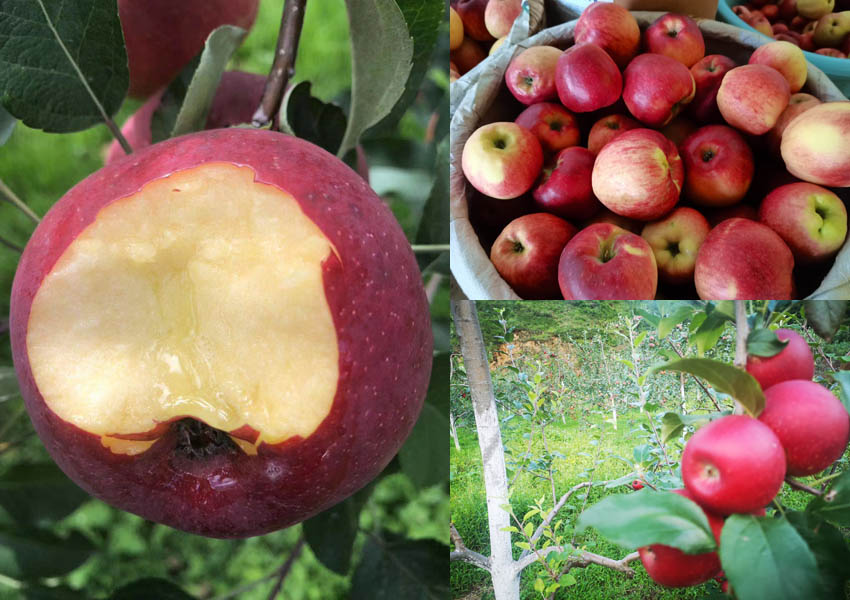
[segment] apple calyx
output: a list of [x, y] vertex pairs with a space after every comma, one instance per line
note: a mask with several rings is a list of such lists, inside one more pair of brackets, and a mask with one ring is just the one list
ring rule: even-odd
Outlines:
[[711, 161], [716, 155], [714, 151], [711, 149], [706, 149], [702, 151], [701, 156], [702, 160], [707, 163]]

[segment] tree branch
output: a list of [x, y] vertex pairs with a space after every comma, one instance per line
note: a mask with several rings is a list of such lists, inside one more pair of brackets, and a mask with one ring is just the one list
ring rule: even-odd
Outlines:
[[289, 82], [294, 73], [298, 45], [302, 28], [307, 0], [285, 0], [280, 29], [274, 61], [266, 83], [261, 103], [252, 118], [253, 127], [266, 127], [279, 112], [284, 93]]
[[[578, 484], [566, 492], [562, 496], [535, 531], [530, 540], [532, 544], [538, 540], [543, 533], [544, 529], [548, 526], [560, 510], [575, 492], [586, 487], [590, 487], [594, 484], [589, 481]], [[530, 550], [522, 550], [521, 559], [530, 554]], [[603, 485], [608, 482], [601, 482], [597, 485]]]
[[[586, 551], [582, 551], [581, 555], [568, 559], [571, 568], [584, 568], [592, 564], [598, 565], [613, 569], [622, 573], [631, 579], [634, 575], [634, 570], [628, 566], [629, 563], [639, 559], [639, 554], [634, 552], [619, 560], [616, 560]], [[529, 555], [518, 560], [515, 564], [517, 572], [521, 571], [537, 561], [537, 556]], [[539, 554], [544, 557], [553, 551], [561, 552], [570, 550], [560, 546], [550, 546], [539, 551]]]
[[819, 497], [823, 496], [823, 491], [813, 488], [797, 480], [790, 476], [785, 477], [785, 482], [789, 484], [793, 488], [802, 491], [806, 492]]
[[273, 588], [268, 597], [268, 600], [273, 600], [278, 596], [284, 581], [292, 567], [295, 561], [302, 551], [305, 541], [305, 535], [302, 533], [295, 546], [286, 560], [277, 573], [277, 580]]
[[450, 525], [450, 534], [452, 543], [455, 545], [456, 550], [450, 553], [450, 561], [457, 561], [466, 562], [490, 572], [490, 559], [476, 552], [469, 550], [465, 545], [460, 535], [452, 522]]

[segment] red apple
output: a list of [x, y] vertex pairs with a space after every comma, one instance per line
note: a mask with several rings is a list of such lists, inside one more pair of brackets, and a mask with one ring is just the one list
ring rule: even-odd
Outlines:
[[581, 147], [571, 147], [565, 149], [558, 154], [556, 165], [551, 171], [545, 170], [540, 182], [533, 192], [535, 203], [540, 209], [567, 219], [582, 220], [589, 218], [598, 212], [601, 205], [593, 193], [591, 179], [595, 157], [589, 150]]
[[393, 214], [357, 174], [326, 151], [297, 138], [270, 131], [233, 128], [201, 132], [158, 143], [101, 169], [71, 189], [45, 216], [30, 239], [17, 270], [11, 294], [11, 341], [21, 392], [37, 432], [59, 467], [89, 494], [149, 520], [210, 537], [240, 537], [258, 535], [297, 523], [346, 498], [381, 472], [396, 453], [417, 419], [428, 385], [433, 351], [428, 305], [414, 255]]
[[580, 138], [580, 131], [574, 115], [556, 103], [539, 103], [528, 106], [514, 121], [519, 125], [531, 131], [539, 139], [544, 152], [557, 152], [565, 148], [578, 145]]
[[803, 93], [796, 93], [791, 96], [787, 107], [781, 114], [773, 128], [765, 136], [767, 145], [772, 154], [776, 156], [781, 156], [780, 151], [781, 139], [785, 129], [790, 122], [800, 114], [813, 107], [822, 103], [819, 99], [811, 94]]
[[560, 63], [559, 59], [563, 53], [559, 49], [549, 46], [535, 46], [522, 51], [514, 57], [507, 68], [505, 77], [507, 86], [516, 99], [524, 104], [529, 105], [553, 99], [557, 97], [556, 82], [556, 65]]
[[705, 56], [705, 43], [701, 32], [695, 21], [688, 16], [671, 13], [667, 13], [650, 25], [644, 33], [644, 45], [648, 52], [665, 55], [676, 60], [689, 68]]
[[758, 47], [752, 54], [749, 60], [749, 64], [760, 64], [775, 68], [788, 81], [791, 94], [799, 91], [806, 82], [808, 72], [807, 63], [802, 51], [798, 46], [786, 41], [773, 41]]
[[470, 71], [488, 56], [481, 47], [479, 43], [469, 38], [464, 38], [461, 45], [455, 50], [450, 53], [450, 59], [456, 66], [461, 76]]
[[623, 98], [631, 114], [636, 118], [651, 127], [660, 127], [668, 123], [689, 103], [693, 100], [695, 93], [695, 81], [687, 67], [672, 58], [659, 54], [641, 54], [629, 64], [624, 73], [624, 81]]
[[488, 0], [451, 0], [450, 5], [458, 14], [462, 20], [464, 29], [465, 36], [477, 41], [490, 41], [494, 38], [487, 30], [485, 22], [485, 16]]
[[748, 24], [759, 32], [769, 37], [772, 36], [772, 28], [770, 22], [764, 14], [757, 10], [752, 12], [750, 18], [747, 22]]
[[464, 37], [463, 22], [459, 15], [454, 8], [450, 6], [450, 51], [453, 51], [459, 48], [463, 41]]
[[133, 0], [118, 0], [118, 11], [126, 46], [130, 75], [129, 95], [142, 99], [168, 84], [192, 58], [202, 51], [207, 37], [215, 29], [223, 25], [233, 25], [246, 29], [250, 29], [256, 17], [259, 0], [192, 0], [176, 3], [171, 0], [148, 0], [144, 2]]
[[765, 390], [766, 405], [759, 419], [776, 434], [785, 452], [788, 475], [807, 476], [821, 472], [843, 455], [850, 438], [850, 417], [841, 402], [826, 388], [809, 380], [787, 380]]
[[704, 300], [754, 299], [791, 299], [793, 292], [792, 274], [794, 265], [793, 255], [783, 240], [770, 228], [760, 223], [741, 218], [732, 218], [721, 223], [712, 229], [698, 253], [695, 271], [695, 283], [699, 297]]
[[762, 13], [768, 21], [772, 23], [778, 18], [779, 8], [776, 4], [767, 4], [761, 8]]
[[558, 266], [561, 253], [567, 243], [576, 232], [576, 228], [565, 220], [548, 213], [535, 213], [520, 217], [509, 224], [497, 238], [491, 249], [490, 258], [494, 266], [501, 276], [521, 298], [532, 300], [560, 299], [558, 280]]
[[710, 231], [710, 227], [704, 216], [695, 209], [688, 207], [679, 207], [662, 219], [645, 225], [641, 235], [653, 249], [661, 280], [675, 285], [683, 284], [693, 280], [696, 258], [700, 247]]
[[588, 227], [578, 232], [565, 247], [561, 256], [558, 269], [560, 290], [566, 300], [653, 299], [656, 291], [658, 271], [653, 253], [647, 242], [639, 236], [611, 224], [600, 223]]
[[737, 65], [732, 59], [723, 55], [714, 54], [706, 56], [691, 67], [691, 73], [695, 81], [696, 90], [694, 99], [687, 107], [688, 112], [700, 122], [705, 123], [719, 121], [721, 117], [717, 105], [716, 96], [724, 75]]
[[558, 96], [565, 107], [575, 112], [589, 112], [612, 105], [619, 99], [623, 88], [622, 76], [615, 62], [598, 46], [589, 43], [573, 45], [561, 55], [557, 62], [555, 80]]
[[781, 147], [781, 154], [787, 168], [790, 173], [806, 181], [831, 187], [850, 187], [850, 118], [850, 101], [826, 103], [813, 107], [793, 119], [786, 128], [782, 136]]
[[640, 123], [630, 117], [620, 114], [612, 114], [600, 119], [591, 127], [588, 138], [588, 149], [595, 155], [609, 142], [626, 131], [643, 127]]
[[729, 415], [716, 420], [700, 428], [686, 443], [681, 459], [682, 477], [686, 488], [698, 504], [705, 509], [723, 515], [752, 512], [764, 507], [774, 498], [782, 486], [786, 471], [785, 456], [779, 440], [770, 428], [758, 420], [744, 415]]
[[636, 491], [642, 489], [644, 486], [641, 480], [634, 480], [631, 485], [632, 489]]
[[678, 201], [684, 177], [682, 162], [674, 144], [657, 131], [646, 129], [635, 129], [622, 134], [607, 144], [598, 154], [592, 173], [592, 184], [595, 195], [605, 206], [618, 214], [631, 218], [647, 221], [658, 219], [669, 212]]
[[756, 135], [764, 134], [774, 126], [782, 112], [787, 106], [790, 99], [790, 88], [787, 80], [776, 69], [760, 64], [752, 64], [734, 68], [725, 74], [717, 94], [717, 102], [719, 110], [727, 123], [743, 131]]
[[826, 56], [837, 58], [847, 58], [844, 52], [834, 48], [819, 48], [815, 50], [815, 53]]
[[774, 332], [779, 340], [789, 342], [778, 354], [770, 357], [763, 357], [752, 355], [747, 356], [746, 369], [759, 383], [764, 390], [784, 381], [796, 379], [802, 379], [811, 380], [814, 376], [814, 359], [812, 351], [805, 339], [796, 331], [788, 329], [778, 329]]
[[491, 36], [498, 39], [507, 36], [514, 22], [522, 12], [522, 0], [488, 0], [485, 12], [485, 26]]
[[806, 26], [809, 22], [809, 20], [799, 15], [793, 16], [789, 24], [791, 30], [796, 32], [801, 33]]
[[779, 0], [778, 5], [778, 17], [789, 22], [793, 19], [798, 16], [796, 5], [796, 0]]
[[759, 210], [759, 220], [779, 234], [792, 251], [796, 264], [821, 263], [833, 257], [842, 246], [847, 234], [847, 213], [844, 204], [838, 196], [829, 190], [814, 184], [801, 182], [789, 184], [776, 189], [763, 200]]
[[597, 45], [606, 51], [620, 68], [625, 67], [638, 52], [640, 44], [640, 29], [636, 20], [630, 12], [621, 6], [615, 4], [599, 2], [589, 5], [581, 14], [575, 27], [575, 44], [589, 43]]
[[478, 128], [469, 138], [464, 146], [462, 156], [462, 170], [469, 183], [482, 193], [493, 198], [508, 199], [519, 197], [531, 188], [541, 171], [543, 162], [543, 153], [539, 142], [532, 132], [514, 123], [506, 122], [495, 122]]
[[684, 192], [686, 197], [701, 206], [718, 207], [733, 205], [741, 201], [747, 193], [753, 178], [754, 170], [753, 154], [744, 138], [736, 130], [724, 125], [709, 125], [699, 129], [685, 140], [680, 148], [685, 170]]

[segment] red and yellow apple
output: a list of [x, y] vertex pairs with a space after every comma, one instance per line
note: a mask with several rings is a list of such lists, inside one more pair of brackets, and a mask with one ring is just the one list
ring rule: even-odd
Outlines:
[[472, 186], [487, 196], [499, 199], [509, 199], [518, 197], [530, 190], [541, 171], [543, 163], [543, 154], [540, 143], [532, 132], [514, 123], [508, 122], [497, 122], [481, 126], [470, 136], [464, 146], [461, 159], [463, 173]]
[[736, 130], [724, 125], [709, 125], [699, 129], [687, 138], [679, 147], [685, 170], [684, 195], [699, 206], [719, 207], [734, 205], [742, 200], [748, 191], [754, 175], [754, 161], [752, 152], [746, 141]]
[[490, 41], [494, 38], [488, 31], [486, 27], [485, 20], [486, 8], [489, 0], [451, 0], [450, 5], [459, 15], [463, 23], [464, 34], [468, 38], [478, 41]]
[[460, 46], [455, 50], [450, 53], [450, 59], [456, 66], [460, 75], [467, 73], [484, 60], [487, 56], [479, 43], [469, 38], [464, 38]]
[[798, 15], [811, 20], [816, 20], [827, 14], [831, 13], [835, 5], [835, 0], [796, 0], [796, 8]]
[[788, 125], [782, 135], [781, 154], [787, 168], [790, 173], [808, 182], [831, 187], [850, 187], [850, 105], [849, 101], [825, 103], [815, 106], [794, 118]]
[[774, 68], [788, 81], [791, 93], [796, 93], [804, 86], [808, 75], [807, 63], [803, 52], [798, 46], [786, 41], [773, 41], [758, 47], [752, 54], [749, 60], [749, 64], [761, 64]]
[[785, 129], [796, 116], [821, 103], [820, 99], [810, 94], [804, 93], [794, 93], [790, 98], [788, 106], [781, 114], [773, 128], [765, 134], [765, 141], [771, 153], [778, 157], [781, 156], [780, 151], [781, 139]]
[[639, 26], [633, 15], [623, 7], [615, 4], [599, 2], [589, 5], [581, 14], [575, 27], [575, 44], [589, 43], [594, 44], [606, 51], [620, 68], [624, 68], [639, 51], [641, 34]]
[[522, 0], [488, 0], [485, 12], [485, 26], [490, 35], [497, 39], [507, 36], [514, 22], [522, 12]]
[[756, 135], [764, 134], [774, 126], [790, 100], [790, 87], [785, 77], [772, 67], [760, 64], [751, 64], [734, 68], [725, 74], [717, 94], [717, 104], [722, 116], [727, 123], [745, 132]]
[[812, 351], [808, 344], [800, 334], [793, 330], [781, 328], [774, 332], [779, 341], [788, 342], [778, 354], [768, 357], [749, 354], [747, 358], [746, 369], [759, 383], [762, 389], [766, 390], [784, 381], [796, 379], [811, 380], [814, 376], [814, 359]]
[[529, 105], [550, 100], [557, 97], [556, 82], [556, 67], [562, 54], [560, 49], [550, 46], [535, 46], [522, 51], [513, 58], [505, 73], [506, 85], [517, 100], [524, 104]]
[[557, 94], [562, 104], [570, 110], [581, 113], [594, 111], [612, 105], [620, 98], [623, 88], [623, 77], [613, 59], [597, 45], [588, 43], [571, 46], [558, 58], [555, 76]]
[[558, 152], [565, 148], [578, 145], [580, 138], [580, 131], [575, 116], [559, 104], [542, 102], [530, 105], [519, 114], [515, 121], [519, 125], [531, 131], [538, 139], [544, 151], [550, 153]]
[[637, 119], [651, 127], [661, 127], [671, 121], [695, 96], [695, 81], [688, 68], [675, 59], [659, 54], [641, 54], [630, 63], [624, 73], [623, 99], [631, 114]]
[[36, 430], [53, 458], [70, 478], [95, 497], [147, 519], [198, 534], [217, 537], [242, 537], [261, 534], [297, 523], [346, 498], [379, 474], [399, 449], [417, 419], [428, 385], [433, 352], [429, 310], [416, 261], [402, 230], [386, 206], [354, 171], [320, 148], [295, 137], [264, 130], [228, 129], [201, 132], [158, 143], [101, 169], [71, 189], [43, 218], [23, 253], [12, 288], [10, 326], [13, 355], [23, 397]]
[[464, 36], [463, 23], [459, 15], [452, 6], [450, 8], [450, 51], [453, 51], [460, 47], [461, 43], [463, 42]]
[[701, 32], [695, 21], [688, 16], [672, 13], [668, 13], [660, 17], [647, 28], [643, 35], [644, 43], [647, 52], [664, 55], [674, 59], [689, 68], [691, 67], [705, 56], [705, 43]]
[[850, 32], [850, 11], [844, 11], [836, 13], [832, 13], [825, 15], [819, 19], [813, 35], [813, 41], [819, 47], [827, 47], [838, 48], [846, 37]]
[[639, 122], [625, 115], [619, 114], [611, 114], [600, 119], [592, 125], [588, 137], [588, 149], [595, 155], [609, 142], [626, 131], [633, 129], [641, 128], [642, 126]]
[[706, 56], [691, 67], [691, 73], [694, 78], [696, 87], [695, 96], [693, 100], [686, 109], [698, 122], [705, 123], [717, 121], [721, 119], [716, 99], [718, 90], [724, 75], [737, 65], [732, 59], [724, 55], [715, 54]]
[[535, 203], [541, 210], [552, 213], [566, 219], [583, 220], [591, 217], [599, 211], [601, 204], [593, 193], [591, 179], [595, 157], [588, 149], [576, 146], [565, 149], [558, 154], [555, 166], [550, 169], [544, 169], [544, 173], [533, 193]]
[[705, 217], [698, 211], [689, 207], [679, 207], [660, 220], [646, 224], [640, 235], [648, 242], [654, 253], [660, 277], [663, 281], [673, 284], [683, 284], [693, 280], [696, 258], [700, 247], [710, 231], [710, 227]]

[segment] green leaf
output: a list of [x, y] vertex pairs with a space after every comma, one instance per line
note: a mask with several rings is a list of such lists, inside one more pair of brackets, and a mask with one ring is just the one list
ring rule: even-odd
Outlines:
[[337, 154], [340, 158], [355, 147], [362, 133], [388, 115], [403, 93], [405, 84], [411, 72], [414, 46], [402, 12], [394, 0], [346, 0], [352, 48], [352, 88], [351, 109], [345, 134]]
[[350, 568], [354, 542], [358, 531], [360, 513], [375, 485], [371, 484], [346, 500], [304, 522], [303, 528], [307, 543], [320, 562], [329, 569], [344, 576]]
[[185, 592], [178, 586], [164, 579], [154, 578], [144, 578], [132, 582], [120, 588], [110, 596], [109, 600], [149, 600], [153, 598], [160, 600], [192, 600], [194, 597]]
[[216, 29], [208, 36], [203, 50], [180, 74], [169, 86], [164, 94], [160, 105], [153, 115], [151, 128], [153, 141], [157, 142], [165, 139], [203, 130], [206, 124], [207, 116], [226, 65], [234, 52], [241, 44], [247, 34], [246, 30], [230, 25], [224, 25]]
[[61, 576], [75, 569], [86, 561], [94, 550], [92, 544], [78, 532], [74, 532], [65, 539], [61, 538], [50, 532], [42, 530], [20, 529], [0, 526], [0, 574], [19, 579], [28, 579]]
[[442, 414], [447, 415], [449, 411], [450, 383], [449, 378], [450, 365], [449, 364], [450, 356], [448, 352], [435, 352], [433, 359], [430, 382], [425, 402], [430, 404]]
[[654, 366], [648, 370], [647, 374], [653, 374], [659, 371], [677, 371], [689, 373], [702, 378], [712, 386], [717, 391], [731, 396], [740, 402], [751, 416], [756, 417], [763, 411], [765, 399], [758, 381], [745, 371], [734, 366], [720, 361], [704, 358], [684, 358]]
[[791, 524], [805, 541], [814, 555], [825, 588], [823, 598], [841, 598], [845, 582], [850, 576], [846, 567], [850, 564], [850, 550], [841, 532], [835, 527], [825, 522], [818, 516], [810, 512], [794, 511], [787, 511], [786, 516]]
[[[414, 428], [407, 440], [399, 452], [399, 458], [403, 470], [418, 488], [425, 488], [448, 480], [449, 450], [448, 436], [449, 424], [447, 413], [442, 412], [429, 403], [426, 403]], [[445, 443], [437, 443], [440, 439], [445, 439]]]
[[0, 105], [0, 146], [6, 143], [14, 130], [14, 129], [18, 121]]
[[843, 404], [849, 415], [850, 413], [850, 371], [841, 371], [833, 373], [833, 377], [840, 385], [840, 397]]
[[0, 103], [14, 116], [30, 127], [50, 132], [67, 132], [83, 130], [104, 120], [94, 98], [101, 104], [107, 115], [113, 115], [119, 108], [127, 92], [129, 79], [124, 41], [115, 0], [67, 0], [60, 2], [45, 0], [4, 0], [0, 18]]
[[695, 312], [692, 306], [685, 305], [684, 306], [680, 306], [669, 316], [663, 318], [659, 321], [657, 329], [659, 339], [662, 340], [666, 338], [672, 331], [675, 326], [681, 323]]
[[534, 587], [535, 591], [541, 593], [545, 590], [545, 585], [541, 578], [537, 578], [534, 583]]
[[579, 533], [591, 525], [610, 541], [628, 549], [632, 549], [652, 544], [664, 544], [678, 548], [688, 553], [700, 553], [716, 550], [716, 544], [704, 512], [696, 503], [671, 492], [657, 492], [647, 489], [632, 493], [608, 496], [583, 512], [579, 517], [576, 529]]
[[307, 82], [302, 82], [288, 89], [283, 99], [281, 110], [280, 126], [282, 131], [314, 143], [331, 153], [335, 153], [339, 147], [346, 127], [346, 116], [342, 109], [335, 104], [325, 103], [311, 95], [311, 84]]
[[[721, 311], [714, 310], [708, 314], [698, 327], [689, 337], [689, 342], [696, 344], [699, 355], [703, 356], [705, 352], [714, 347], [722, 335], [725, 328], [728, 317]], [[693, 319], [690, 327], [694, 327], [698, 319]]]
[[647, 331], [643, 331], [635, 338], [634, 345], [635, 347], [639, 347], [645, 338], [648, 332]]
[[837, 332], [844, 318], [848, 304], [847, 300], [805, 300], [804, 304], [806, 319], [812, 326], [817, 334], [826, 341], [830, 341]]
[[736, 514], [730, 516], [725, 522], [722, 533], [719, 554], [725, 573], [739, 600], [751, 600], [769, 598], [773, 600], [798, 600], [802, 598], [813, 599], [819, 598], [820, 585], [814, 556], [804, 540], [785, 518], [773, 519]]
[[776, 355], [784, 349], [789, 342], [788, 340], [782, 341], [778, 339], [776, 332], [765, 328], [756, 328], [751, 330], [746, 342], [746, 346], [747, 354], [762, 357], [771, 357]]
[[50, 525], [70, 514], [90, 496], [75, 484], [53, 463], [44, 463], [31, 465], [21, 464], [14, 465], [0, 476], [0, 505], [19, 522], [40, 526]]
[[846, 471], [833, 481], [826, 496], [816, 497], [809, 503], [806, 510], [813, 513], [830, 522], [843, 527], [850, 527], [850, 471]]
[[720, 412], [705, 413], [701, 414], [681, 415], [677, 413], [667, 412], [662, 417], [662, 442], [665, 443], [671, 439], [680, 435], [684, 427], [689, 425], [697, 428], [717, 417], [718, 418], [724, 414]]
[[448, 578], [449, 562], [449, 550], [447, 546], [433, 540], [408, 540], [385, 534], [387, 540], [371, 536], [363, 551], [361, 560], [353, 575], [350, 600], [431, 600], [435, 598], [447, 598], [449, 594]]
[[[449, 139], [447, 135], [438, 145], [434, 167], [434, 181], [428, 198], [425, 204], [415, 239], [416, 244], [447, 244], [449, 239]], [[424, 269], [433, 258], [433, 256], [418, 255], [420, 268]]]

